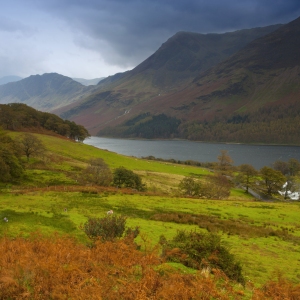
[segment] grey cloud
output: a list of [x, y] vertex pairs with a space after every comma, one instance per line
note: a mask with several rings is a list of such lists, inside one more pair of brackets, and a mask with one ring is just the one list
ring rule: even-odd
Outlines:
[[248, 28], [288, 22], [300, 16], [300, 0], [231, 0], [227, 1], [219, 0], [139, 0], [56, 0], [37, 2], [33, 3], [39, 3], [39, 8], [62, 19], [73, 28], [76, 43], [80, 46], [99, 51], [108, 63], [123, 66], [135, 66], [154, 52], [161, 44], [178, 31], [190, 31], [202, 33], [231, 31], [244, 28]]
[[21, 22], [17, 20], [3, 16], [0, 15], [0, 31], [4, 32], [15, 33], [19, 32], [20, 33], [24, 35], [30, 35], [35, 31], [29, 26], [28, 26]]

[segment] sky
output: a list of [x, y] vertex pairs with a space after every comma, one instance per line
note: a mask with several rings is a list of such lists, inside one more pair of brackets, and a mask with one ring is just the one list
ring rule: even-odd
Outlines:
[[69, 77], [90, 79], [104, 77], [132, 69], [151, 55], [168, 39], [179, 31], [185, 31], [201, 33], [219, 33], [289, 22], [300, 16], [300, 0], [0, 0], [0, 77], [15, 75], [23, 78], [33, 75], [55, 72]]

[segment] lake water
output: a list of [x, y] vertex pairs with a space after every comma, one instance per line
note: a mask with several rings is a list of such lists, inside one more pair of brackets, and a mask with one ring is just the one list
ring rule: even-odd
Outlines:
[[247, 164], [253, 165], [257, 170], [265, 166], [271, 166], [277, 160], [287, 161], [291, 158], [295, 158], [300, 161], [300, 147], [296, 146], [279, 146], [257, 145], [231, 144], [208, 143], [178, 140], [142, 140], [120, 139], [116, 139], [96, 137], [91, 137], [83, 142], [101, 149], [105, 149], [114, 152], [128, 156], [132, 156], [140, 158], [152, 155], [157, 158], [182, 160], [180, 161], [192, 160], [202, 162], [214, 162], [218, 161], [216, 156], [220, 155], [220, 150], [227, 150], [229, 155], [234, 161], [234, 165]]

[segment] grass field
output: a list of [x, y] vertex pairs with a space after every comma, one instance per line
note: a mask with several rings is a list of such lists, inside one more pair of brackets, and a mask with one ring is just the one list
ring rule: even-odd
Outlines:
[[[50, 136], [37, 135], [46, 146], [47, 152], [42, 159], [31, 159], [24, 180], [18, 185], [2, 185], [0, 191], [0, 234], [13, 237], [20, 235], [27, 236], [34, 231], [40, 231], [46, 235], [55, 232], [72, 235], [83, 243], [88, 243], [88, 239], [80, 227], [89, 217], [104, 217], [111, 208], [116, 215], [126, 215], [128, 226], [140, 226], [141, 237], [137, 239], [137, 244], [147, 240], [153, 245], [157, 244], [161, 235], [170, 240], [180, 229], [217, 232], [222, 237], [222, 241], [242, 263], [245, 277], [256, 285], [260, 285], [273, 276], [273, 272], [280, 270], [288, 278], [295, 282], [300, 282], [300, 226], [299, 222], [300, 204], [296, 202], [259, 202], [239, 189], [233, 188], [228, 200], [215, 200], [184, 198], [178, 196], [177, 189], [178, 184], [183, 177], [191, 175], [200, 178], [207, 176], [211, 172], [203, 168], [137, 159], [98, 149], [94, 147]], [[133, 191], [117, 189], [113, 187], [106, 190], [95, 187], [79, 187], [73, 175], [83, 170], [90, 158], [102, 158], [112, 168], [123, 166], [141, 175], [148, 188], [148, 193], [137, 193]], [[8, 218], [8, 222], [2, 222], [4, 217]], [[11, 135], [16, 137], [18, 132]]]
[[[298, 218], [300, 207], [298, 203], [263, 203], [246, 200], [241, 201], [231, 200], [222, 201], [189, 199], [173, 197], [127, 194], [116, 192], [91, 193], [83, 192], [70, 192], [38, 191], [20, 194], [10, 193], [0, 195], [0, 218], [8, 217], [9, 223], [0, 222], [0, 230], [2, 235], [16, 236], [20, 234], [27, 236], [32, 231], [39, 230], [46, 234], [54, 231], [75, 236], [82, 242], [87, 243], [87, 239], [80, 227], [89, 217], [104, 217], [108, 209], [113, 209], [115, 214], [128, 216], [127, 226], [140, 226], [141, 234], [155, 245], [162, 234], [168, 239], [173, 237], [179, 229], [217, 231], [222, 237], [223, 243], [228, 246], [242, 263], [246, 277], [257, 284], [263, 283], [272, 276], [273, 271], [280, 270], [289, 278], [295, 282], [299, 280], [300, 261], [300, 227], [298, 223]], [[167, 216], [190, 215], [196, 218], [205, 215], [210, 217], [209, 222], [198, 225], [190, 222], [182, 223], [163, 220]], [[222, 219], [223, 223], [214, 229], [213, 225]], [[265, 233], [262, 228], [268, 229]], [[158, 216], [164, 216], [161, 220]]]

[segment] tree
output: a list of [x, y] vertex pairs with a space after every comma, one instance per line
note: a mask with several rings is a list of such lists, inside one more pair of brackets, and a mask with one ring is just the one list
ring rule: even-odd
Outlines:
[[23, 172], [23, 167], [20, 156], [17, 150], [16, 144], [0, 127], [0, 182], [9, 182], [18, 179], [22, 176]]
[[182, 194], [190, 196], [198, 196], [199, 194], [200, 187], [200, 183], [191, 177], [184, 177], [179, 184], [179, 190], [180, 190]]
[[254, 179], [257, 174], [257, 172], [253, 166], [248, 164], [243, 164], [239, 166], [239, 170], [240, 172], [237, 177], [238, 181], [245, 186], [246, 190], [246, 193], [248, 193], [249, 187], [253, 182]]
[[104, 160], [100, 158], [95, 158], [97, 159], [91, 159], [88, 167], [84, 170], [83, 171], [80, 180], [102, 186], [108, 186], [111, 184], [113, 177], [112, 178], [112, 173], [109, 167], [104, 161]]
[[118, 167], [120, 168], [115, 169], [113, 173], [113, 184], [119, 187], [133, 188], [139, 191], [144, 191], [145, 189], [145, 184], [143, 184], [140, 176], [132, 171], [127, 169], [123, 167]]
[[276, 192], [280, 190], [285, 182], [286, 182], [286, 179], [284, 175], [279, 171], [273, 169], [269, 167], [265, 166], [260, 171], [261, 175], [264, 180], [266, 187], [266, 193], [269, 195], [271, 195]]
[[30, 157], [33, 156], [38, 156], [43, 154], [45, 150], [45, 148], [43, 144], [37, 137], [32, 134], [28, 133], [25, 133], [21, 139], [19, 143], [20, 148], [24, 155], [25, 154], [27, 158], [27, 161], [29, 161]]
[[221, 154], [217, 157], [219, 162], [219, 169], [223, 171], [225, 171], [229, 170], [232, 166], [233, 162], [232, 158], [228, 155], [228, 151], [226, 150], [220, 150]]

